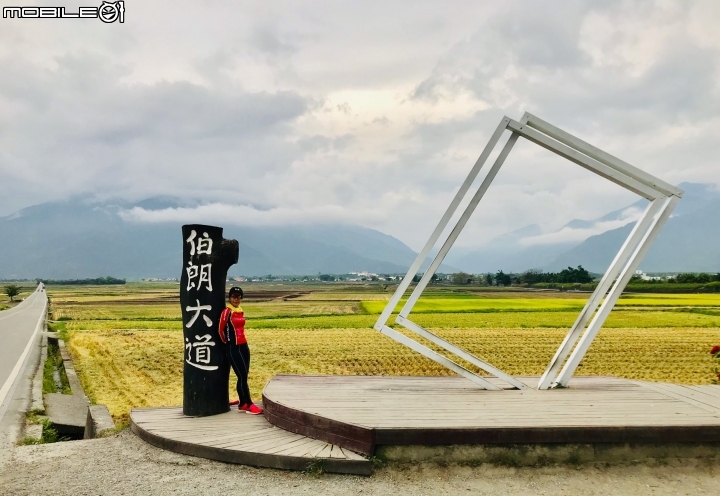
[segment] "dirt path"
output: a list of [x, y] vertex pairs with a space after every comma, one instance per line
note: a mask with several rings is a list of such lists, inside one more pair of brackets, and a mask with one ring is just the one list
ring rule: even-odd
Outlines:
[[0, 469], [0, 495], [36, 495], [41, 494], [64, 495], [208, 495], [233, 493], [246, 495], [361, 494], [396, 495], [405, 494], [477, 494], [510, 495], [526, 494], [609, 495], [650, 494], [654, 495], [717, 494], [720, 466], [691, 462], [680, 462], [663, 466], [585, 467], [556, 467], [537, 469], [521, 469], [490, 467], [433, 467], [383, 468], [371, 477], [328, 475], [313, 475], [232, 465], [170, 453], [148, 445], [127, 430], [111, 438], [12, 448], [12, 452]]

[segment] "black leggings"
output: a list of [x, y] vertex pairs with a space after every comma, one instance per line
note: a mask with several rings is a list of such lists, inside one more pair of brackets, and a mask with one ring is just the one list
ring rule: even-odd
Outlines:
[[236, 387], [240, 405], [250, 405], [252, 402], [248, 385], [248, 377], [250, 362], [250, 352], [247, 343], [241, 345], [227, 344], [225, 346], [226, 354], [235, 374], [238, 378]]

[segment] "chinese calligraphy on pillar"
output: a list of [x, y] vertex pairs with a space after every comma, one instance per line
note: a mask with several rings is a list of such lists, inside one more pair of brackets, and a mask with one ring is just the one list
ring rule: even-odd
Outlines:
[[222, 238], [222, 228], [202, 225], [187, 225], [182, 227], [183, 237], [183, 269], [180, 288], [180, 297], [183, 319], [184, 341], [184, 390], [183, 411], [185, 415], [199, 416], [212, 415], [228, 411], [228, 387], [229, 367], [217, 330], [219, 316], [225, 305], [225, 284], [228, 268], [238, 260], [238, 242]]

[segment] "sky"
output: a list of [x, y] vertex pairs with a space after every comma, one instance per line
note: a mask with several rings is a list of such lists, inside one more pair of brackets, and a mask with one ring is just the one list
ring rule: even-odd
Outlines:
[[[125, 23], [105, 24], [96, 19], [0, 19], [0, 217], [37, 203], [80, 197], [136, 201], [159, 196], [178, 197], [189, 206], [158, 211], [134, 209], [123, 213], [132, 222], [174, 221], [245, 225], [360, 224], [392, 235], [419, 251], [504, 115], [520, 120], [525, 110], [675, 185], [685, 181], [720, 184], [720, 1], [581, 1], [527, 2], [467, 1], [259, 2], [174, 0], [125, 2]], [[592, 219], [635, 203], [637, 196], [521, 139], [458, 240], [459, 247], [481, 246], [497, 235], [534, 223], [547, 233], [529, 244], [575, 240], [584, 234], [560, 227], [573, 218]], [[0, 1], [1, 6], [94, 6], [100, 1]]]

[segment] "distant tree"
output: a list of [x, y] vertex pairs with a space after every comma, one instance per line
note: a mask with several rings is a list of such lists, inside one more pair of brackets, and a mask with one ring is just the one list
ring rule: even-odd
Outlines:
[[419, 274], [415, 274], [413, 277], [412, 282], [418, 283], [421, 279], [421, 275]]
[[558, 275], [558, 282], [579, 283], [587, 283], [592, 282], [592, 278], [587, 270], [580, 265], [576, 269], [569, 267], [561, 271]]
[[[558, 273], [545, 273], [539, 270], [530, 270], [523, 273], [515, 278], [515, 282], [527, 284], [546, 283], [587, 283], [592, 282], [592, 277], [588, 271], [580, 265], [576, 268], [569, 267]], [[634, 280], [639, 278], [635, 277]]]
[[109, 276], [105, 276], [107, 277], [92, 278], [76, 280], [51, 280], [43, 279], [38, 281], [43, 283], [46, 285], [122, 285], [126, 284], [126, 279], [119, 279]]
[[433, 283], [434, 283], [438, 280], [438, 276], [435, 272], [431, 278], [430, 282]]
[[331, 275], [327, 274], [323, 274], [319, 276], [319, 279], [322, 281], [327, 281], [325, 282], [334, 281], [335, 279], [335, 277]]
[[519, 283], [532, 284], [543, 282], [547, 282], [548, 274], [543, 274], [542, 270], [532, 269], [519, 275], [517, 279]]
[[502, 270], [500, 270], [495, 274], [495, 279], [496, 285], [501, 286], [507, 286], [511, 285], [512, 281], [512, 279], [510, 275], [509, 274], [505, 274]]
[[492, 286], [494, 281], [493, 276], [492, 274], [488, 273], [487, 273], [485, 277], [485, 281], [488, 286]]
[[9, 297], [11, 301], [14, 301], [14, 297], [19, 295], [21, 289], [18, 285], [12, 284], [9, 285], [6, 285], [4, 288], [5, 294]]
[[668, 282], [683, 283], [706, 283], [714, 281], [720, 281], [720, 274], [698, 273], [679, 273], [674, 277], [668, 278]]
[[472, 275], [464, 272], [452, 273], [452, 279], [453, 284], [463, 285], [470, 284], [473, 279]]

